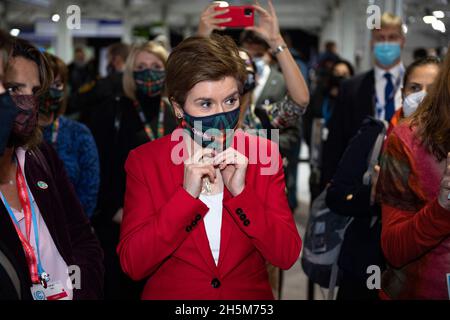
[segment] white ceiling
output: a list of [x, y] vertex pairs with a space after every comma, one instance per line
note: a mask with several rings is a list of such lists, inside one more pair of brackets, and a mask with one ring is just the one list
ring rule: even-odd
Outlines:
[[[5, 19], [7, 26], [15, 26], [32, 25], [37, 19], [50, 19], [51, 15], [68, 4], [77, 4], [81, 9], [82, 19], [89, 18], [111, 20], [109, 19], [120, 20], [126, 16], [133, 25], [143, 25], [164, 20], [172, 26], [196, 25], [201, 11], [210, 1], [205, 0], [79, 0], [0, 0], [4, 12], [0, 20]], [[332, 9], [340, 0], [273, 0], [281, 23], [282, 28], [300, 28], [315, 33], [320, 32], [321, 27], [330, 15]], [[417, 24], [425, 31], [431, 27], [424, 24], [422, 20], [426, 8], [445, 11], [448, 15], [444, 20], [450, 30], [450, 7], [449, 0], [403, 0], [407, 22]], [[362, 17], [366, 14], [365, 10], [369, 0], [355, 0], [355, 4]], [[230, 3], [242, 4], [253, 1], [239, 0], [229, 0]], [[383, 0], [375, 0], [375, 3], [383, 3]]]

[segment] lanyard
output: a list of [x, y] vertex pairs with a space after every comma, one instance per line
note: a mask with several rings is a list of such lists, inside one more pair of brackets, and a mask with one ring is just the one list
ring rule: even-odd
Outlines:
[[325, 96], [322, 105], [322, 114], [323, 118], [325, 121], [325, 125], [327, 125], [331, 117], [332, 113], [332, 111], [330, 107], [330, 100], [328, 96]]
[[[134, 102], [134, 107], [135, 107], [145, 131], [150, 141], [151, 141], [155, 140], [155, 136], [149, 122], [146, 117], [140, 104], [136, 99]], [[157, 135], [156, 139], [157, 138], [164, 136], [164, 123], [165, 105], [163, 100], [161, 99], [159, 115], [158, 114]]]
[[[11, 208], [7, 202], [1, 191], [0, 196], [8, 213], [13, 221], [17, 233], [23, 247], [28, 265], [32, 283], [41, 283], [45, 289], [49, 280], [49, 276], [44, 270], [42, 266], [39, 250], [39, 235], [35, 208], [31, 203], [31, 194], [29, 189], [26, 184], [20, 165], [17, 160], [17, 170], [16, 177], [19, 199], [23, 208], [26, 230], [26, 236], [22, 233], [19, 227], [19, 223], [16, 218]], [[31, 229], [31, 223], [33, 227], [36, 245], [37, 259], [30, 241]]]
[[59, 117], [53, 122], [51, 130], [51, 139], [53, 146], [56, 146], [59, 130]]

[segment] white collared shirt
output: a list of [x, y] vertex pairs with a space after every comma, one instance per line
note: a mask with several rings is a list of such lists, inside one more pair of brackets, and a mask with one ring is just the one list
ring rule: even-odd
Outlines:
[[220, 251], [221, 233], [222, 219], [223, 203], [223, 199], [224, 193], [223, 192], [213, 195], [208, 195], [200, 194], [199, 199], [210, 209], [207, 213], [204, 218], [204, 223], [212, 255], [214, 259], [216, 266], [218, 265]]
[[[32, 193], [30, 191], [31, 197], [31, 205], [34, 206], [37, 219], [39, 238], [39, 251], [42, 265], [45, 272], [49, 274], [50, 278], [50, 282], [60, 281], [68, 295], [69, 300], [73, 300], [73, 291], [68, 271], [68, 267], [58, 250], [42, 216]], [[19, 228], [24, 236], [26, 233], [26, 229], [23, 209], [19, 213], [19, 211], [11, 207], [11, 209], [19, 225]], [[25, 149], [21, 148], [16, 148], [16, 155], [21, 169], [25, 177]], [[36, 244], [34, 232], [34, 228], [32, 226], [30, 234], [30, 243], [34, 250], [37, 260]], [[24, 176], [27, 186], [29, 185]]]
[[[403, 83], [404, 69], [403, 63], [401, 62], [389, 70], [382, 69], [375, 65], [374, 69], [375, 71], [375, 84], [377, 103], [375, 113], [375, 117], [378, 119], [385, 120], [385, 107], [386, 103], [385, 98], [385, 91], [387, 80], [384, 76], [386, 73], [390, 73], [392, 76], [392, 80], [394, 87], [396, 91], [395, 96], [395, 110], [401, 109], [402, 103], [402, 96], [401, 91]], [[378, 112], [377, 108], [381, 108]], [[397, 88], [395, 86], [398, 84]]]

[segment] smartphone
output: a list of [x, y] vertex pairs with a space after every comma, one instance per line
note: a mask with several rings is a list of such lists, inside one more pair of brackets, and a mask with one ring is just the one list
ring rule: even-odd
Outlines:
[[[232, 28], [243, 28], [254, 25], [254, 7], [246, 5], [248, 6], [230, 6], [226, 7], [229, 11], [225, 14], [217, 16], [215, 17], [220, 19], [227, 18], [231, 18], [232, 20], [228, 22], [220, 24], [218, 25], [223, 27]], [[218, 11], [225, 9], [224, 7], [216, 7], [215, 10]]]

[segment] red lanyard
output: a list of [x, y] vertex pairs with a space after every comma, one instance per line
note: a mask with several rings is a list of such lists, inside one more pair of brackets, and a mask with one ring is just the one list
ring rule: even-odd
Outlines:
[[[26, 236], [22, 233], [19, 227], [19, 224], [13, 213], [11, 208], [1, 192], [0, 195], [9, 214], [14, 223], [15, 228], [22, 245], [24, 251], [30, 274], [31, 280], [34, 283], [42, 283], [41, 280], [40, 274], [44, 274], [40, 262], [38, 263], [35, 253], [30, 240], [32, 222], [34, 226], [34, 233], [38, 232], [36, 218], [32, 207], [28, 189], [19, 163], [17, 165], [16, 180], [19, 199], [23, 209], [25, 222]], [[39, 259], [39, 247], [38, 235], [35, 234], [38, 257]]]

